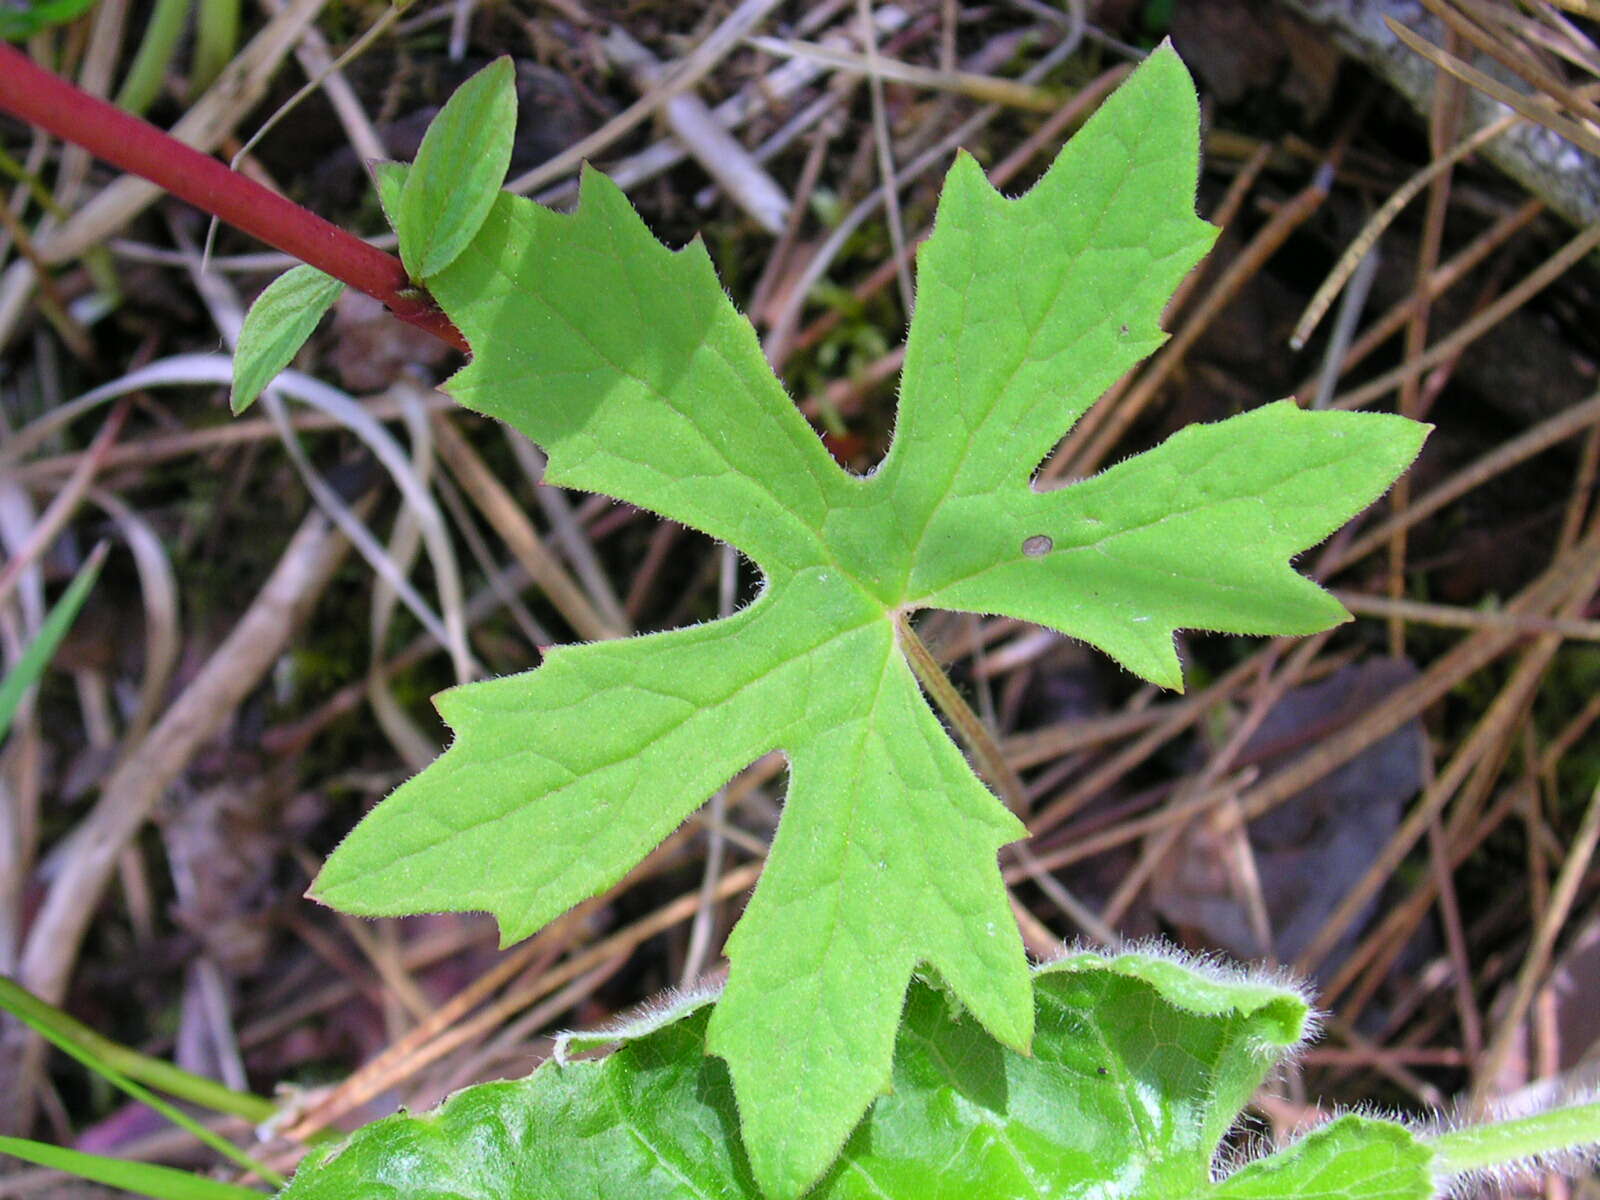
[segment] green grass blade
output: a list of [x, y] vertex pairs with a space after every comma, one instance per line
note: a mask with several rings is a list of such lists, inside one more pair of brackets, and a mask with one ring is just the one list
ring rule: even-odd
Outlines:
[[195, 53], [190, 82], [190, 96], [197, 96], [213, 83], [232, 59], [238, 46], [241, 13], [239, 0], [201, 0], [198, 6]]
[[106, 553], [106, 544], [102, 543], [96, 547], [46, 618], [38, 634], [25, 650], [15, 666], [0, 682], [0, 741], [4, 740], [23, 696], [41, 677], [96, 581]]
[[219, 1181], [178, 1169], [82, 1152], [22, 1138], [0, 1136], [0, 1151], [37, 1165], [57, 1170], [88, 1180], [159, 1200], [259, 1200], [263, 1193], [250, 1188]]
[[185, 1113], [126, 1076], [125, 1074], [81, 1047], [52, 1024], [41, 1019], [39, 1014], [26, 1008], [14, 1008], [13, 1014], [62, 1051], [87, 1068], [97, 1073], [131, 1097], [148, 1106], [188, 1132], [201, 1142], [226, 1158], [276, 1186], [282, 1186], [284, 1178]]
[[137, 115], [143, 115], [160, 93], [161, 86], [185, 27], [190, 5], [188, 0], [156, 0], [132, 64], [116, 96], [117, 105]]
[[236, 1091], [216, 1081], [190, 1073], [162, 1059], [143, 1054], [107, 1038], [34, 995], [9, 978], [0, 976], [0, 1007], [39, 1028], [47, 1026], [63, 1038], [74, 1042], [88, 1055], [133, 1080], [156, 1087], [176, 1097], [221, 1113], [238, 1116], [258, 1125], [275, 1117], [279, 1109], [269, 1100], [252, 1094]]

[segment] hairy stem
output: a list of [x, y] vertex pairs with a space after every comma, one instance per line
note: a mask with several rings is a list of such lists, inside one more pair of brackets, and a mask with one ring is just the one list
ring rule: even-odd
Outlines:
[[214, 216], [383, 302], [395, 316], [461, 349], [469, 347], [443, 313], [411, 284], [400, 261], [172, 137], [152, 125], [82, 91], [41, 68], [17, 49], [0, 43], [0, 108], [117, 166], [141, 176]]
[[1525, 1159], [1570, 1152], [1591, 1153], [1600, 1145], [1600, 1102], [1591, 1102], [1552, 1110], [1523, 1118], [1467, 1127], [1441, 1134], [1431, 1140], [1438, 1168], [1450, 1175], [1514, 1165]]

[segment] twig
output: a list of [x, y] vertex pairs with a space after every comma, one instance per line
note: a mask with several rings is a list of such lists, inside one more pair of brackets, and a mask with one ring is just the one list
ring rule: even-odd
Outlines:
[[704, 77], [780, 4], [783, 0], [743, 0], [727, 18], [684, 59], [671, 69], [656, 87], [593, 133], [507, 184], [507, 190], [521, 194], [534, 191], [563, 177], [584, 161], [594, 157], [656, 112], [672, 97], [692, 87]]
[[[895, 619], [897, 640], [919, 682], [941, 712], [945, 714], [974, 759], [979, 772], [1013, 812], [1024, 815], [1028, 806], [1027, 790], [980, 718], [974, 713], [902, 613]], [[1115, 932], [1046, 870], [1025, 843], [1015, 843], [1011, 849], [1026, 874], [1076, 926], [1103, 944], [1113, 944], [1118, 940]]]
[[1501, 1063], [1510, 1049], [1511, 1040], [1523, 1020], [1547, 965], [1556, 940], [1577, 897], [1578, 889], [1600, 837], [1600, 785], [1592, 794], [1581, 823], [1571, 843], [1551, 895], [1550, 902], [1535, 934], [1534, 940], [1519, 970], [1510, 1002], [1477, 1066], [1471, 1103], [1474, 1111], [1481, 1113], [1485, 1107]]
[[308, 614], [348, 551], [348, 545], [319, 512], [304, 519], [265, 585], [239, 621], [140, 746], [106, 781], [99, 801], [75, 832], [28, 936], [21, 962], [21, 980], [34, 994], [53, 1004], [62, 999], [81, 940], [123, 849], [147, 819], [157, 802], [198, 751], [231, 717], [240, 702], [256, 686]]

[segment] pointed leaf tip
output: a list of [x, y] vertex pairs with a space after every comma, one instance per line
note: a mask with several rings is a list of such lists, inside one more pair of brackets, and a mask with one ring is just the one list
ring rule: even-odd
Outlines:
[[409, 165], [392, 161], [374, 161], [369, 164], [375, 191], [385, 218], [391, 229], [397, 229], [401, 199], [405, 182], [410, 170]]

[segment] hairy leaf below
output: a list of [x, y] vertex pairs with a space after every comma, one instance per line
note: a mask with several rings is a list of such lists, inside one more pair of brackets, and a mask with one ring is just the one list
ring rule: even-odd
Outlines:
[[[1299, 994], [1275, 984], [1193, 970], [1163, 958], [1133, 952], [1112, 959], [1078, 954], [1035, 975], [1032, 989], [1037, 1028], [1031, 1058], [998, 1043], [936, 988], [914, 982], [894, 1052], [894, 1092], [877, 1103], [813, 1193], [814, 1200], [1134, 1200], [1245, 1200], [1422, 1200], [1432, 1194], [1429, 1150], [1398, 1125], [1348, 1117], [1218, 1183], [1212, 1178], [1219, 1145], [1257, 1084], [1304, 1032], [1308, 1011]], [[708, 1008], [690, 1004], [676, 1021], [650, 1023], [605, 1060], [544, 1065], [528, 1079], [467, 1088], [430, 1115], [392, 1117], [357, 1132], [344, 1147], [303, 1165], [282, 1200], [575, 1200], [600, 1196], [668, 1200], [760, 1198], [738, 1135], [731, 1084], [723, 1063], [704, 1056]]]
[[[766, 364], [750, 324], [732, 308], [699, 241], [675, 253], [656, 242], [616, 186], [590, 170], [572, 216], [501, 194], [427, 287], [474, 348], [473, 362], [448, 385], [459, 402], [516, 426], [548, 451], [548, 482], [613, 495], [734, 544], [766, 579], [760, 598], [734, 616], [674, 632], [554, 650], [536, 672], [450, 690], [437, 703], [457, 737], [445, 756], [378, 806], [327, 861], [313, 894], [344, 911], [374, 915], [478, 909], [494, 912], [509, 943], [612, 884], [740, 768], [773, 749], [789, 758], [785, 812], [760, 883], [729, 943], [730, 983], [706, 1030], [707, 1047], [727, 1061], [753, 1175], [773, 1197], [797, 1196], [825, 1170], [864, 1109], [889, 1087], [897, 1022], [912, 973], [926, 963], [995, 1040], [1025, 1051], [1035, 1024], [1025, 956], [997, 866], [997, 849], [1025, 831], [976, 778], [923, 699], [896, 638], [897, 615], [933, 606], [1033, 620], [1100, 647], [1132, 671], [1168, 687], [1182, 686], [1173, 633], [1182, 627], [1260, 634], [1320, 631], [1347, 614], [1288, 562], [1378, 496], [1418, 451], [1424, 427], [1387, 415], [1305, 412], [1283, 403], [1182, 432], [1161, 446], [1063, 490], [1037, 493], [1030, 478], [1054, 443], [1112, 382], [1162, 342], [1161, 307], [1215, 235], [1194, 213], [1199, 120], [1193, 84], [1169, 47], [1150, 55], [1023, 198], [1003, 199], [965, 155], [947, 177], [933, 235], [918, 255], [918, 308], [909, 334], [895, 437], [887, 460], [869, 477], [852, 476], [833, 462]], [[418, 160], [401, 198], [440, 195], [439, 165]], [[479, 219], [475, 197], [459, 198], [457, 230]]]

